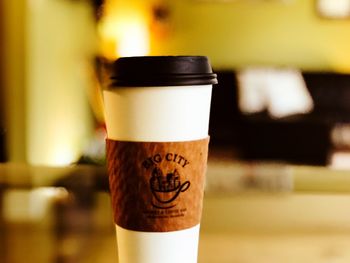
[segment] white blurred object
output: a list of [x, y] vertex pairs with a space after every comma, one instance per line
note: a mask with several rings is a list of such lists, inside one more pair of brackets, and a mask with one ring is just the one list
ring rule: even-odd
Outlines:
[[341, 151], [337, 150], [339, 151], [334, 151], [330, 156], [330, 162], [329, 167], [333, 169], [341, 169], [346, 170], [350, 169], [350, 152], [348, 151]]
[[266, 109], [270, 115], [275, 118], [280, 118], [296, 114], [305, 114], [311, 112], [313, 108], [313, 101], [308, 91], [302, 75], [300, 71], [292, 69], [253, 68], [248, 68], [238, 72], [237, 76], [238, 80], [239, 98], [239, 107], [242, 112], [248, 114], [260, 112]]
[[31, 223], [39, 222], [44, 223], [44, 218], [48, 219], [52, 216], [51, 211], [52, 206], [55, 201], [61, 201], [67, 199], [69, 195], [68, 191], [62, 187], [39, 187], [32, 189], [12, 189], [6, 190], [4, 195], [3, 202], [3, 207], [2, 211], [3, 215], [5, 221], [13, 223], [24, 223], [33, 222]]
[[320, 15], [325, 17], [332, 18], [346, 18], [350, 16], [350, 1], [348, 0], [318, 0], [317, 3], [317, 9]]
[[331, 133], [331, 139], [334, 146], [334, 149], [330, 156], [330, 167], [336, 169], [349, 169], [350, 167], [350, 124], [344, 123], [339, 123], [334, 126]]

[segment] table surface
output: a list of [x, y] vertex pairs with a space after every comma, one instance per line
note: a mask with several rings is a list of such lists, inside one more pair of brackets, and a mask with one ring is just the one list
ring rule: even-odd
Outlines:
[[[11, 263], [31, 262], [40, 263], [67, 262], [82, 263], [118, 263], [116, 242], [109, 197], [104, 180], [100, 180], [104, 172], [103, 168], [81, 166], [65, 168], [31, 167], [15, 164], [0, 165], [0, 263]], [[345, 191], [332, 193], [331, 191], [229, 191], [216, 185], [207, 191], [205, 196], [199, 250], [199, 263], [226, 262], [250, 263], [293, 262], [318, 262], [350, 262], [350, 195]]]

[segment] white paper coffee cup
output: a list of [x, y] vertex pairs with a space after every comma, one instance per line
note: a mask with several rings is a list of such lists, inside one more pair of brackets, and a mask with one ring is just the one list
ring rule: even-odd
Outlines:
[[[216, 75], [212, 73], [208, 58], [199, 56], [193, 57], [135, 57], [121, 58], [115, 62], [112, 74], [112, 85], [103, 91], [104, 96], [105, 114], [109, 148], [107, 154], [113, 208], [115, 212], [115, 217], [118, 245], [119, 263], [141, 263], [197, 262], [198, 245], [201, 205], [208, 144], [208, 129], [212, 84], [216, 84]], [[145, 178], [138, 182], [141, 172]], [[197, 196], [191, 200], [191, 195]]]

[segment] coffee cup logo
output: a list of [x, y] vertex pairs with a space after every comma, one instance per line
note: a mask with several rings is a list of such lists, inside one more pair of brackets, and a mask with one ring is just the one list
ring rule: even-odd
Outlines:
[[143, 161], [142, 165], [150, 172], [149, 187], [152, 194], [152, 199], [151, 203], [154, 208], [163, 209], [169, 209], [175, 207], [177, 204], [178, 198], [182, 192], [183, 193], [189, 189], [191, 184], [190, 181], [184, 181], [180, 174], [179, 169], [183, 172], [185, 172], [185, 170], [190, 163], [185, 157], [179, 154], [175, 153], [171, 153], [167, 152], [169, 153], [163, 154], [158, 153], [150, 157]]
[[155, 167], [152, 172], [152, 175], [150, 179], [150, 188], [153, 195], [152, 205], [156, 208], [167, 209], [172, 208], [176, 206], [176, 200], [180, 194], [180, 193], [184, 192], [190, 188], [190, 182], [188, 181], [181, 183], [180, 175], [177, 169], [164, 175], [161, 169], [157, 167]]

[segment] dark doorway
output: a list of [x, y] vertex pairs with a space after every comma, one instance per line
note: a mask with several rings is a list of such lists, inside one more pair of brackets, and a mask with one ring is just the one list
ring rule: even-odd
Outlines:
[[6, 161], [6, 147], [5, 134], [6, 136], [5, 129], [5, 102], [4, 71], [4, 47], [3, 45], [4, 41], [4, 20], [3, 22], [4, 17], [3, 12], [4, 9], [2, 5], [3, 5], [3, 1], [0, 1], [0, 162], [2, 162]]

